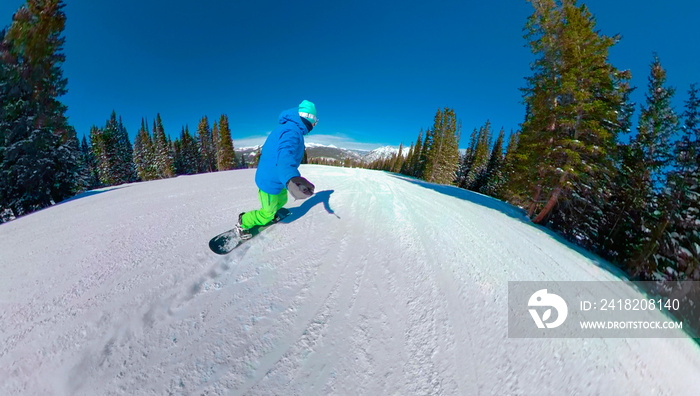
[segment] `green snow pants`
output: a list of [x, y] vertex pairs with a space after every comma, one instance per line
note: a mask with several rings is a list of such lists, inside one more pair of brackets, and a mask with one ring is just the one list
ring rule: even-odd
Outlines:
[[260, 209], [247, 212], [242, 216], [242, 227], [245, 229], [249, 229], [255, 226], [260, 226], [265, 225], [272, 221], [277, 211], [283, 207], [287, 202], [288, 198], [286, 189], [283, 189], [278, 195], [271, 195], [259, 190], [259, 198], [262, 208]]

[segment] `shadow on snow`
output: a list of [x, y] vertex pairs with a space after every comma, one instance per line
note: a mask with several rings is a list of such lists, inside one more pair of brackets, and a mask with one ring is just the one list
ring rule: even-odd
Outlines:
[[280, 222], [285, 223], [290, 223], [302, 217], [313, 207], [322, 203], [325, 209], [328, 214], [332, 214], [339, 218], [340, 218], [332, 209], [330, 206], [330, 197], [334, 192], [334, 190], [325, 190], [316, 193], [311, 197], [304, 201], [301, 206], [289, 208], [288, 207], [290, 214]]
[[129, 185], [120, 185], [118, 186], [114, 186], [93, 190], [87, 191], [76, 195], [72, 197], [58, 203], [59, 204], [63, 204], [80, 199], [96, 195], [129, 187]]

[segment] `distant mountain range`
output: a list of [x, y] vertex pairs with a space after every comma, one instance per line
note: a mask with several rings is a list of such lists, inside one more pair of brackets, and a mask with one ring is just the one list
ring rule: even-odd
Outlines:
[[[313, 143], [307, 143], [306, 148], [309, 158], [315, 158], [332, 159], [341, 162], [347, 159], [355, 161], [362, 161], [366, 163], [370, 163], [376, 160], [387, 158], [397, 154], [399, 150], [398, 147], [387, 146], [381, 147], [371, 151], [340, 148], [330, 145], [325, 145]], [[258, 146], [238, 148], [235, 149], [237, 155], [242, 155], [246, 156], [246, 161], [252, 162], [257, 152], [261, 147], [259, 144]], [[409, 148], [404, 148], [402, 153], [405, 157], [408, 155]]]

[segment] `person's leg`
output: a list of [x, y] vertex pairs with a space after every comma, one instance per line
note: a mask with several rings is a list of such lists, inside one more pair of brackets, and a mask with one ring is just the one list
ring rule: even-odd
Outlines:
[[242, 227], [245, 229], [249, 229], [255, 226], [260, 226], [265, 225], [272, 221], [276, 213], [287, 201], [287, 192], [285, 188], [278, 195], [271, 195], [259, 190], [259, 198], [261, 205], [261, 209], [247, 212], [242, 216]]
[[284, 206], [287, 202], [288, 198], [288, 194], [287, 190], [283, 188], [283, 190], [276, 196], [277, 198], [277, 207], [275, 213]]

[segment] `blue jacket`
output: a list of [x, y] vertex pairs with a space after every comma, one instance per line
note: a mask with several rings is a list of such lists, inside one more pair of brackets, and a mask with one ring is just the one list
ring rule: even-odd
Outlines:
[[268, 194], [274, 195], [278, 194], [285, 188], [287, 183], [291, 178], [300, 176], [298, 168], [303, 158], [305, 149], [304, 136], [309, 133], [309, 129], [303, 123], [297, 109], [293, 108], [282, 112], [279, 119], [279, 125], [270, 133], [263, 146], [255, 177], [256, 183], [259, 189]]

